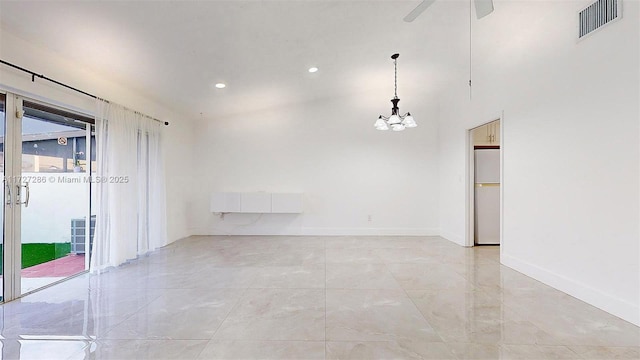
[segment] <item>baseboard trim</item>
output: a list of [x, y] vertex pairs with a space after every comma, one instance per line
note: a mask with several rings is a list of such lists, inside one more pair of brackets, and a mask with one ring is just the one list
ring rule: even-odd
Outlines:
[[465, 246], [465, 243], [464, 236], [460, 236], [456, 234], [444, 231], [442, 231], [439, 235], [445, 239], [450, 241], [456, 244], [461, 246]]
[[192, 235], [275, 235], [292, 236], [296, 235], [319, 236], [436, 236], [440, 235], [439, 229], [435, 228], [313, 228], [309, 227], [297, 228], [263, 228], [236, 228], [228, 232], [223, 229], [192, 229]]
[[302, 235], [331, 236], [435, 236], [439, 235], [438, 229], [426, 228], [302, 228]]
[[640, 307], [624, 300], [611, 296], [589, 286], [557, 274], [533, 264], [527, 262], [503, 253], [501, 256], [501, 263], [522, 273], [594, 306], [635, 325], [640, 326]]

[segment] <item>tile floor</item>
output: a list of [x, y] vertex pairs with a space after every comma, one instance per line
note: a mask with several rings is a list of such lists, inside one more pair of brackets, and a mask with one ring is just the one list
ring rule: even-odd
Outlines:
[[619, 319], [499, 264], [499, 247], [462, 248], [438, 237], [238, 237], [192, 237], [173, 244], [131, 263], [97, 276], [84, 275], [0, 307], [2, 359], [417, 359], [640, 359], [640, 328]]

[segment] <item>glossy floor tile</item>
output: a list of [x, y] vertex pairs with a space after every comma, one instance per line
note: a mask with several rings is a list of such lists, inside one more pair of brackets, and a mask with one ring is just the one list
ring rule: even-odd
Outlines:
[[219, 340], [285, 340], [318, 341], [324, 340], [325, 332], [325, 291], [312, 289], [247, 289], [243, 297], [227, 317], [215, 334], [214, 339]]
[[267, 341], [219, 340], [211, 340], [206, 347], [200, 354], [198, 359], [207, 360], [231, 360], [260, 359], [325, 359], [325, 341]]
[[84, 275], [0, 306], [2, 359], [439, 359], [640, 359], [640, 328], [499, 264], [499, 247], [464, 248], [438, 237], [316, 237], [260, 236], [195, 236], [180, 241], [100, 275]]
[[362, 341], [386, 341], [419, 339], [423, 341], [441, 341], [440, 337], [422, 315], [403, 290], [364, 290], [358, 289], [340, 290], [326, 289], [326, 340]]

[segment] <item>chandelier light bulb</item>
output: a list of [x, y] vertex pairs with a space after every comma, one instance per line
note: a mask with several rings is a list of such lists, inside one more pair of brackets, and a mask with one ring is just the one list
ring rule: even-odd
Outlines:
[[417, 127], [417, 123], [415, 121], [413, 117], [410, 113], [408, 113], [404, 120], [404, 125], [409, 128], [412, 128]]
[[399, 124], [401, 121], [399, 116], [394, 114], [395, 115], [391, 115], [388, 121], [388, 122], [390, 125]]
[[377, 130], [388, 130], [388, 126], [387, 124], [382, 117], [383, 116], [380, 116], [375, 123], [375, 125], [374, 125]]
[[401, 131], [405, 130], [405, 125], [401, 124], [396, 124], [392, 125], [392, 130], [395, 131]]

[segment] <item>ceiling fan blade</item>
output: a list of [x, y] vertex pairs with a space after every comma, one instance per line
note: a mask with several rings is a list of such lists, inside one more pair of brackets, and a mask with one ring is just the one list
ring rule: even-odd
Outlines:
[[415, 20], [419, 15], [435, 2], [435, 0], [424, 0], [415, 8], [407, 15], [402, 19], [406, 22], [411, 22]]
[[477, 20], [478, 19], [480, 19], [493, 12], [494, 9], [492, 0], [474, 0], [476, 11]]

